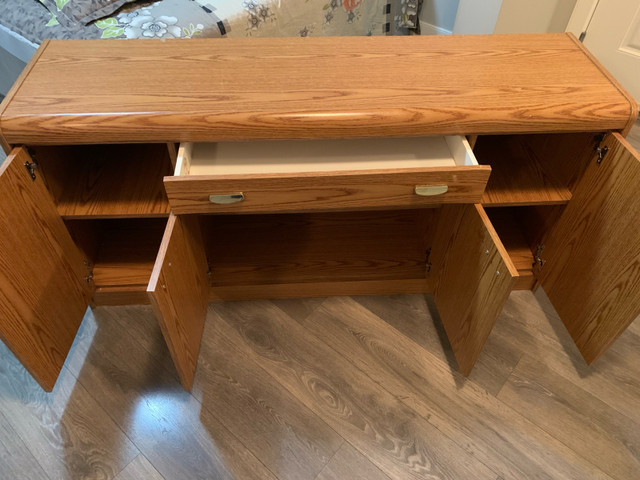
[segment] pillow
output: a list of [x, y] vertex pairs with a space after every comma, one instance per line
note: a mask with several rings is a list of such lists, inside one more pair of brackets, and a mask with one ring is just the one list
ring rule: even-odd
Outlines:
[[40, 0], [62, 25], [69, 28], [76, 28], [80, 25], [86, 25], [92, 21], [96, 20], [111, 14], [122, 6], [135, 0]]

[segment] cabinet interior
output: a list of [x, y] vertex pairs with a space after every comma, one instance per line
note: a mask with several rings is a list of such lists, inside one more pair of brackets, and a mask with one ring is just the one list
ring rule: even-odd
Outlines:
[[97, 293], [110, 292], [142, 292], [146, 290], [161, 242], [166, 223], [166, 218], [136, 218], [134, 219], [117, 219], [67, 220], [65, 222], [75, 242], [85, 254], [93, 266], [93, 280]]
[[202, 228], [213, 287], [248, 285], [380, 280], [425, 279], [427, 254], [439, 208], [424, 209], [351, 212], [244, 215], [202, 215]]
[[42, 146], [33, 148], [34, 156], [43, 172], [49, 189], [53, 196], [59, 213], [65, 219], [120, 218], [149, 217], [168, 217], [170, 209], [162, 181], [164, 176], [172, 174], [172, 167], [167, 144], [114, 144], [110, 145]]
[[[213, 292], [252, 286], [333, 283], [356, 281], [422, 281], [424, 291], [430, 291], [428, 270], [429, 252], [440, 213], [440, 207], [398, 210], [273, 214], [242, 214], [199, 215]], [[133, 145], [41, 146], [34, 150], [58, 209], [74, 239], [92, 264], [97, 297], [103, 294], [128, 294], [121, 301], [147, 302], [144, 296], [159, 248], [170, 209], [161, 179], [172, 172], [171, 150], [164, 144]], [[519, 273], [515, 289], [532, 289], [536, 282], [533, 271], [536, 249], [571, 197], [572, 189], [593, 153], [594, 134], [578, 134], [479, 136], [474, 149], [478, 162], [493, 167], [483, 200], [487, 214]], [[440, 148], [448, 148], [439, 136]]]
[[533, 205], [560, 205], [568, 203], [571, 198], [574, 185], [586, 167], [588, 161], [593, 155], [593, 149], [596, 144], [592, 133], [566, 134], [502, 135], [479, 136], [473, 150], [478, 162], [493, 168], [481, 202], [486, 207], [522, 206]]

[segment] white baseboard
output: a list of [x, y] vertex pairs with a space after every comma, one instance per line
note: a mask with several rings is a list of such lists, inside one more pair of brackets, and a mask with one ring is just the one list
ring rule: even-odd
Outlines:
[[450, 35], [453, 33], [450, 31], [426, 22], [420, 19], [420, 35]]

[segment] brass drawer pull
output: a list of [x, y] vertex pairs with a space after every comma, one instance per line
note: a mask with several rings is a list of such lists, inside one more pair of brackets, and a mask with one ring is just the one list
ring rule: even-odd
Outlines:
[[209, 195], [209, 199], [211, 203], [224, 205], [229, 204], [236, 203], [240, 202], [244, 200], [244, 196], [242, 192], [227, 194], [213, 195]]
[[445, 194], [448, 190], [448, 185], [430, 185], [428, 186], [415, 186], [414, 190], [416, 195], [423, 196], [431, 196]]

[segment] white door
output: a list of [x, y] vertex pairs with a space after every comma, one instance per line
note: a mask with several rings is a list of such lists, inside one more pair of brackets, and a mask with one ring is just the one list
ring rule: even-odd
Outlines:
[[640, 102], [640, 0], [579, 0], [566, 30], [573, 32], [577, 36], [584, 35], [583, 43], [594, 55], [635, 98]]

